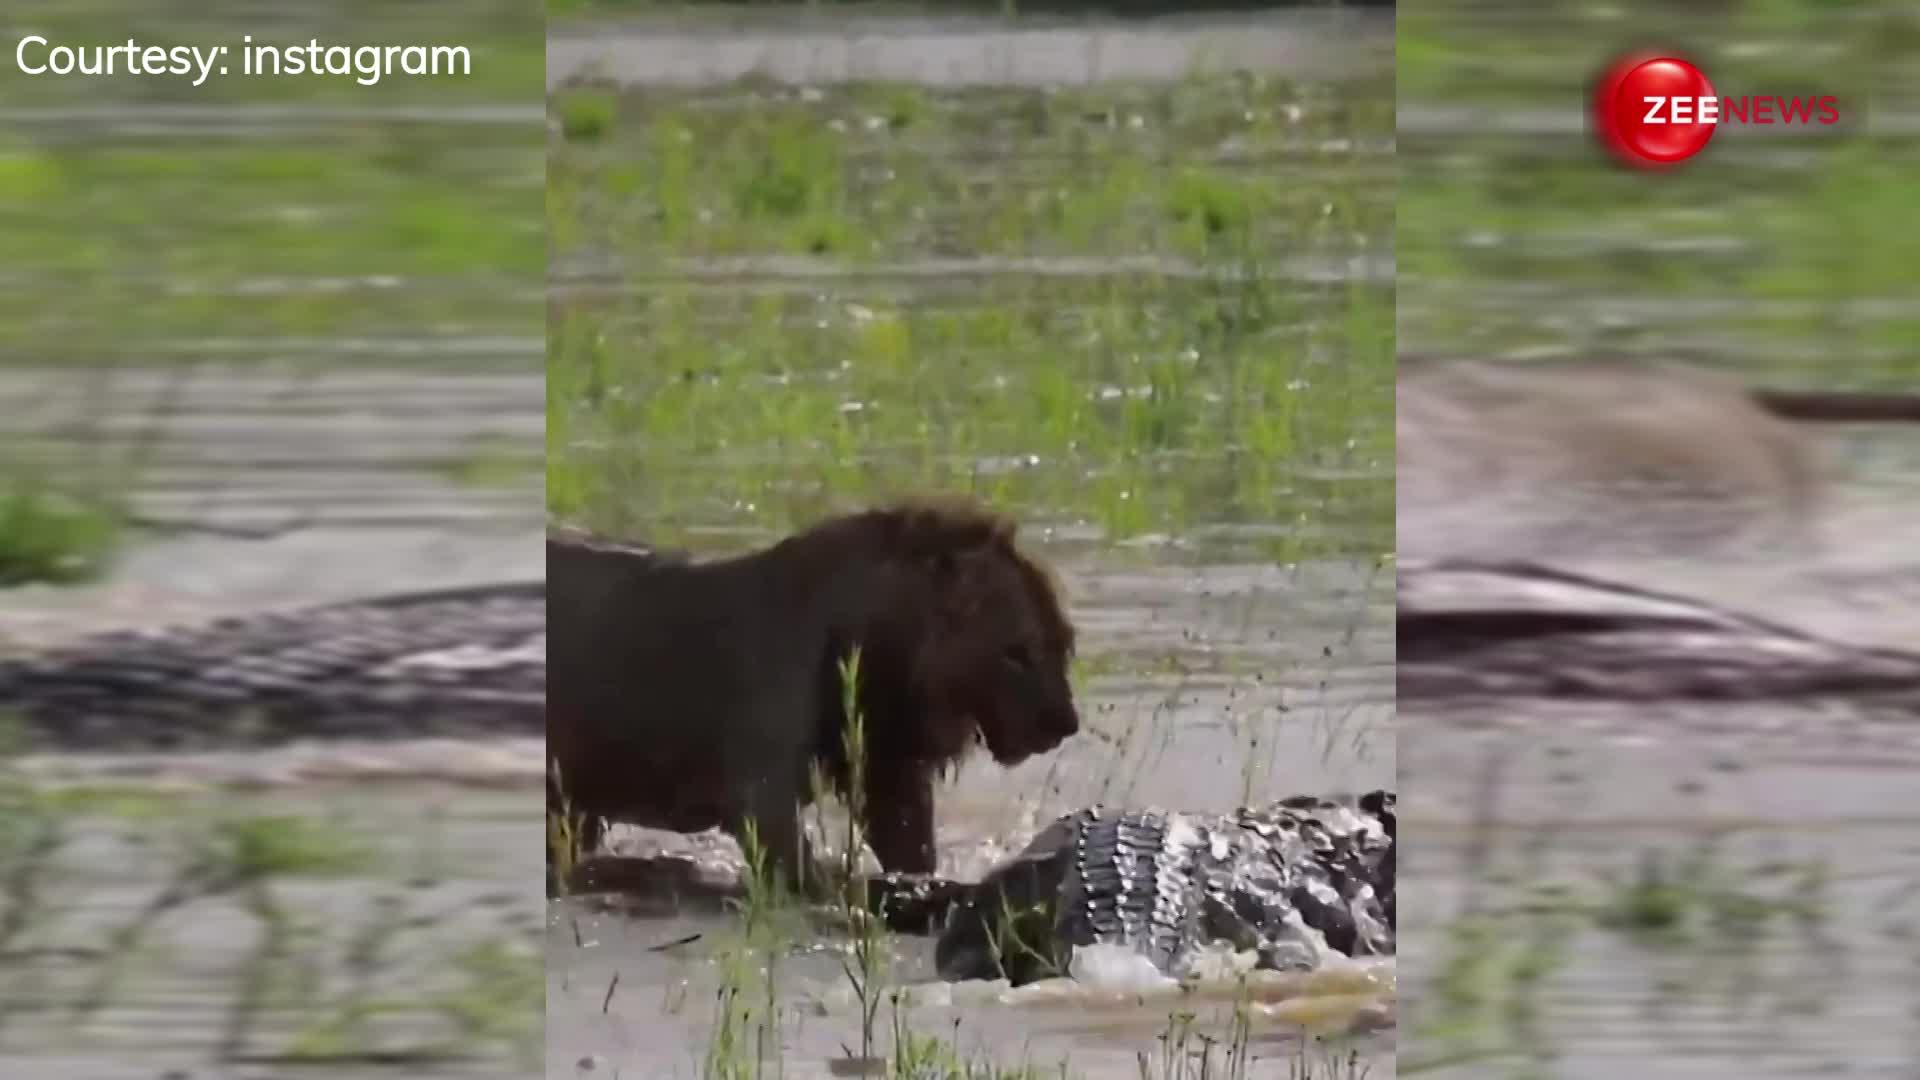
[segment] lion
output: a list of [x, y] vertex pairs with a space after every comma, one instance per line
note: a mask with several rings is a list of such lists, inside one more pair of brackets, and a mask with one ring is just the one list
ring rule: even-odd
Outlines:
[[745, 844], [750, 822], [767, 857], [790, 884], [803, 885], [812, 861], [800, 827], [800, 809], [811, 802], [815, 769], [844, 797], [853, 773], [845, 747], [843, 663], [858, 649], [856, 701], [865, 734], [865, 838], [886, 871], [927, 874], [935, 868], [933, 782], [980, 743], [1002, 767], [1050, 751], [1078, 732], [1080, 720], [1068, 678], [1076, 640], [1052, 574], [1017, 546], [1014, 523], [966, 500], [920, 500], [833, 518], [757, 552], [713, 561], [622, 545], [567, 531], [550, 532], [548, 543], [550, 809], [580, 822], [579, 851], [591, 851], [608, 821], [693, 833], [717, 826]]

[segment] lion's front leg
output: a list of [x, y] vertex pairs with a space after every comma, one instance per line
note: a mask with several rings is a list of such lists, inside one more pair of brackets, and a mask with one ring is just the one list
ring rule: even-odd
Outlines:
[[868, 841], [884, 869], [895, 872], [930, 874], [935, 870], [937, 861], [935, 844], [933, 778], [930, 771], [895, 768], [874, 771], [866, 779], [866, 833]]

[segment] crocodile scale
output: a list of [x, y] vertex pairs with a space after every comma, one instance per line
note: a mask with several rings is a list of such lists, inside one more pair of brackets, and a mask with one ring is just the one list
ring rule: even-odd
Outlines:
[[268, 745], [299, 738], [537, 735], [544, 731], [545, 668], [545, 586], [531, 582], [393, 595], [295, 610], [232, 617], [198, 625], [107, 632], [29, 656], [0, 660], [0, 714], [23, 723], [33, 749], [101, 751], [180, 750]]
[[1396, 795], [1375, 790], [1352, 804], [1302, 795], [1225, 815], [1091, 807], [1061, 817], [977, 885], [933, 884], [916, 894], [923, 905], [938, 905], [944, 917], [930, 919], [924, 909], [907, 917], [914, 895], [901, 879], [890, 912], [896, 918], [943, 926], [936, 954], [940, 975], [948, 980], [1006, 977], [1018, 984], [1066, 971], [1075, 948], [1098, 944], [1130, 948], [1170, 975], [1181, 975], [1203, 947], [1224, 945], [1257, 955], [1259, 966], [1283, 970], [1314, 968], [1328, 951], [1356, 956], [1394, 953]]

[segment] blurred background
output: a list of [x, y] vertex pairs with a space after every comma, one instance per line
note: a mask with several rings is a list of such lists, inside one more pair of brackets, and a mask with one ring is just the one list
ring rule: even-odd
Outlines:
[[[540, 578], [543, 273], [541, 110], [543, 13], [524, 3], [134, 3], [22, 0], [0, 10], [0, 250], [0, 657], [24, 655], [101, 629], [150, 628], [440, 585]], [[523, 1076], [539, 1046], [538, 742], [415, 753], [398, 746], [123, 756], [106, 729], [79, 753], [23, 752], [0, 769], [0, 1074], [148, 1077], [312, 1064], [334, 1075]], [[257, 44], [466, 45], [470, 77], [387, 77], [371, 88], [342, 76], [243, 77], [233, 54], [246, 34]], [[13, 48], [28, 33], [61, 45], [227, 45], [232, 72], [195, 87], [183, 78], [25, 76], [14, 67]]]
[[[1567, 382], [1568, 361], [1682, 362], [1743, 387], [1891, 392], [1920, 390], [1919, 115], [1912, 72], [1920, 51], [1920, 21], [1910, 4], [1780, 1], [1689, 5], [1418, 3], [1399, 21], [1399, 545], [1403, 559], [1527, 558], [1722, 605], [1854, 645], [1915, 648], [1920, 638], [1920, 431], [1909, 424], [1790, 424], [1785, 435], [1720, 402], [1688, 413], [1675, 383], [1628, 394]], [[1403, 702], [1401, 760], [1409, 809], [1403, 935], [1409, 995], [1399, 1066], [1406, 1075], [1559, 1077], [1907, 1076], [1920, 1050], [1920, 950], [1912, 941], [1920, 755], [1913, 718], [1846, 706], [1487, 705], [1444, 710]], [[1638, 46], [1686, 50], [1722, 94], [1837, 95], [1846, 121], [1833, 130], [1722, 127], [1704, 154], [1667, 174], [1628, 171], [1604, 156], [1585, 129], [1589, 82], [1614, 55]], [[1815, 498], [1768, 464], [1775, 451], [1808, 464]], [[1598, 419], [1633, 410], [1661, 437], [1627, 438]], [[1653, 497], [1671, 479], [1691, 498]], [[1503, 361], [1519, 367], [1462, 369], [1466, 361]]]
[[[941, 873], [971, 881], [1058, 814], [1093, 802], [1215, 811], [1296, 792], [1355, 794], [1395, 778], [1392, 695], [1393, 27], [1391, 11], [1318, 4], [1110, 11], [1105, 4], [553, 4], [549, 53], [548, 507], [557, 521], [716, 555], [759, 547], [826, 514], [907, 493], [971, 492], [1021, 521], [1023, 539], [1061, 571], [1082, 644], [1075, 677], [1087, 730], [1060, 750], [1008, 772], [975, 761], [938, 794]], [[759, 1066], [814, 1077], [860, 1045], [840, 934], [789, 925], [774, 942], [697, 909], [633, 911], [581, 896], [555, 904], [548, 964], [548, 1075], [744, 1075]], [[1196, 1076], [1209, 1043], [1216, 1072], [1233, 1037], [1230, 995], [1195, 1006], [1204, 1015], [1182, 1036], [1165, 1002], [1130, 1009], [1084, 989], [1038, 1010], [978, 986], [924, 995], [884, 1037], [923, 1050], [930, 1075], [1111, 1075]], [[1391, 967], [1314, 986], [1256, 1018], [1252, 1075], [1383, 1076], [1392, 1070]], [[730, 861], [732, 844], [629, 832], [613, 837], [615, 852]], [[925, 983], [931, 942], [899, 939], [884, 988]], [[1359, 1013], [1377, 1021], [1359, 1040], [1323, 1045], [1299, 1039], [1302, 1017], [1343, 1033]]]

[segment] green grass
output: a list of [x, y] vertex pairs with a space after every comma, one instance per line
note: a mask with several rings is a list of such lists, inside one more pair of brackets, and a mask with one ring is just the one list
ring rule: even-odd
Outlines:
[[[1643, 3], [1559, 7], [1546, 19], [1517, 8], [1456, 20], [1447, 5], [1410, 7], [1398, 23], [1401, 101], [1416, 113], [1398, 144], [1406, 170], [1399, 215], [1402, 322], [1410, 344], [1423, 351], [1486, 353], [1604, 346], [1655, 353], [1688, 346], [1764, 381], [1897, 389], [1920, 384], [1920, 320], [1901, 302], [1920, 286], [1920, 139], [1864, 131], [1877, 114], [1903, 108], [1893, 89], [1920, 50], [1920, 17], [1901, 5], [1788, 0], [1694, 13]], [[1722, 93], [1834, 93], [1852, 126], [1843, 132], [1758, 139], [1730, 129], [1685, 168], [1655, 177], [1612, 166], [1583, 131], [1546, 135], [1421, 129], [1416, 110], [1437, 104], [1572, 115], [1584, 105], [1587, 81], [1614, 48], [1651, 40], [1675, 41], [1696, 53]], [[1645, 313], [1604, 324], [1583, 317], [1597, 297]]]
[[[473, 52], [473, 75], [454, 79], [390, 79], [368, 88], [348, 78], [213, 78], [199, 88], [175, 77], [28, 77], [0, 64], [0, 95], [17, 114], [0, 126], [0, 236], [5, 236], [8, 281], [0, 291], [0, 368], [56, 373], [185, 366], [209, 360], [272, 366], [450, 364], [524, 367], [525, 354], [500, 360], [501, 350], [452, 350], [424, 361], [380, 347], [382, 341], [444, 338], [532, 342], [542, 319], [544, 163], [536, 103], [544, 85], [544, 22], [537, 8], [502, 0], [479, 0], [433, 17], [402, 8], [276, 6], [271, 19], [241, 0], [212, 3], [30, 0], [8, 8], [15, 26], [63, 43], [138, 40], [145, 45], [239, 46], [244, 34], [263, 42], [459, 44]], [[70, 583], [94, 578], [124, 540], [118, 508], [83, 481], [87, 460], [27, 473], [12, 460], [11, 432], [0, 432], [0, 588], [30, 582]], [[502, 482], [493, 462], [460, 477], [477, 485]]]
[[[434, 327], [458, 333], [526, 335], [541, 319], [537, 293], [544, 245], [538, 192], [544, 181], [537, 114], [487, 116], [475, 108], [537, 101], [544, 82], [544, 33], [538, 11], [502, 0], [462, 4], [458, 19], [428, 19], [404, 10], [289, 9], [263, 24], [257, 5], [30, 0], [11, 15], [54, 41], [138, 40], [151, 45], [294, 41], [461, 44], [474, 53], [473, 75], [456, 79], [391, 79], [369, 89], [344, 78], [215, 78], [196, 88], [179, 78], [29, 78], [0, 67], [0, 92], [15, 109], [65, 109], [112, 119], [122, 104], [181, 107], [160, 119], [125, 109], [131, 128], [84, 119], [66, 124], [24, 118], [0, 128], [0, 227], [18, 280], [0, 292], [0, 366], [176, 362], [205, 354], [193, 341], [270, 336], [418, 335]], [[536, 285], [523, 300], [502, 299], [514, 280]], [[155, 123], [180, 125], [179, 134], [145, 133]], [[354, 110], [344, 119], [301, 110]]]
[[617, 103], [613, 94], [588, 90], [577, 90], [562, 95], [556, 99], [555, 110], [558, 114], [562, 134], [567, 140], [578, 142], [598, 140], [605, 137], [614, 126], [617, 118]]
[[[215, 75], [196, 88], [191, 77], [121, 75], [108, 79], [32, 76], [19, 72], [11, 60], [16, 37], [9, 39], [8, 64], [0, 68], [0, 87], [14, 106], [67, 105], [82, 101], [135, 101], [208, 104], [307, 102], [362, 105], [407, 102], [439, 105], [496, 104], [543, 85], [545, 67], [544, 18], [536, 6], [508, 0], [471, 0], [438, 9], [404, 5], [275, 5], [267, 15], [253, 0], [131, 2], [127, 0], [17, 0], [8, 8], [22, 34], [36, 33], [56, 43], [113, 43], [131, 36], [144, 46], [228, 46], [229, 75]], [[462, 78], [387, 78], [373, 88], [357, 84], [352, 76], [245, 77], [235, 53], [247, 35], [257, 44], [302, 45], [316, 37], [324, 45], [466, 45], [473, 58], [472, 75]]]
[[122, 540], [122, 519], [116, 511], [79, 498], [49, 481], [0, 468], [0, 588], [36, 583], [70, 584], [90, 580], [104, 572]]
[[970, 490], [998, 504], [1096, 524], [1116, 539], [1209, 523], [1281, 525], [1261, 553], [1287, 559], [1391, 550], [1392, 287], [1302, 282], [1290, 261], [1392, 253], [1392, 160], [1353, 152], [1344, 140], [1391, 135], [1390, 82], [1345, 95], [1280, 79], [1196, 76], [1180, 84], [1034, 92], [857, 85], [804, 94], [747, 85], [696, 94], [573, 89], [555, 96], [548, 210], [558, 298], [548, 330], [548, 505], [555, 516], [670, 543], [692, 527], [784, 528], [841, 503], [915, 490]]
[[[9, 28], [61, 42], [226, 45], [255, 41], [468, 45], [475, 61], [472, 77], [358, 85], [350, 78], [129, 78], [30, 78], [0, 64], [0, 228], [8, 258], [0, 301], [0, 372], [55, 382], [133, 368], [186, 368], [210, 359], [297, 372], [324, 364], [510, 366], [523, 370], [531, 348], [501, 360], [502, 349], [386, 350], [382, 342], [537, 341], [545, 263], [539, 101], [545, 78], [544, 21], [537, 5], [491, 0], [427, 10], [417, 6], [25, 0], [7, 7]], [[343, 1066], [464, 1058], [514, 1058], [522, 1075], [538, 1057], [542, 959], [509, 929], [472, 927], [472, 909], [449, 921], [410, 851], [394, 850], [406, 823], [321, 812], [304, 796], [35, 788], [0, 764], [0, 1058], [20, 1050], [109, 1056], [154, 1053], [125, 1015], [168, 1016], [170, 1045], [198, 1042], [232, 1068], [284, 1059]], [[81, 413], [46, 440], [0, 430], [0, 586], [92, 578], [127, 541], [124, 499], [143, 463]], [[456, 478], [486, 486], [528, 476], [530, 462], [481, 445]], [[232, 933], [176, 938], [183, 921]], [[357, 911], [362, 895], [402, 897]], [[75, 459], [46, 461], [45, 440]], [[34, 410], [36, 393], [8, 398]]]
[[[0, 184], [8, 169], [52, 177], [49, 193], [33, 198], [34, 213], [7, 224], [11, 252], [37, 275], [37, 288], [6, 291], [0, 302], [0, 364], [65, 364], [143, 358], [174, 362], [195, 357], [194, 339], [281, 335], [320, 338], [351, 333], [413, 336], [438, 322], [472, 334], [523, 332], [540, 318], [532, 301], [501, 303], [499, 286], [515, 277], [536, 281], [542, 265], [537, 194], [541, 181], [530, 130], [438, 130], [388, 121], [371, 125], [349, 147], [309, 145], [306, 140], [71, 146], [0, 142]], [[521, 169], [500, 169], [518, 154]]]

